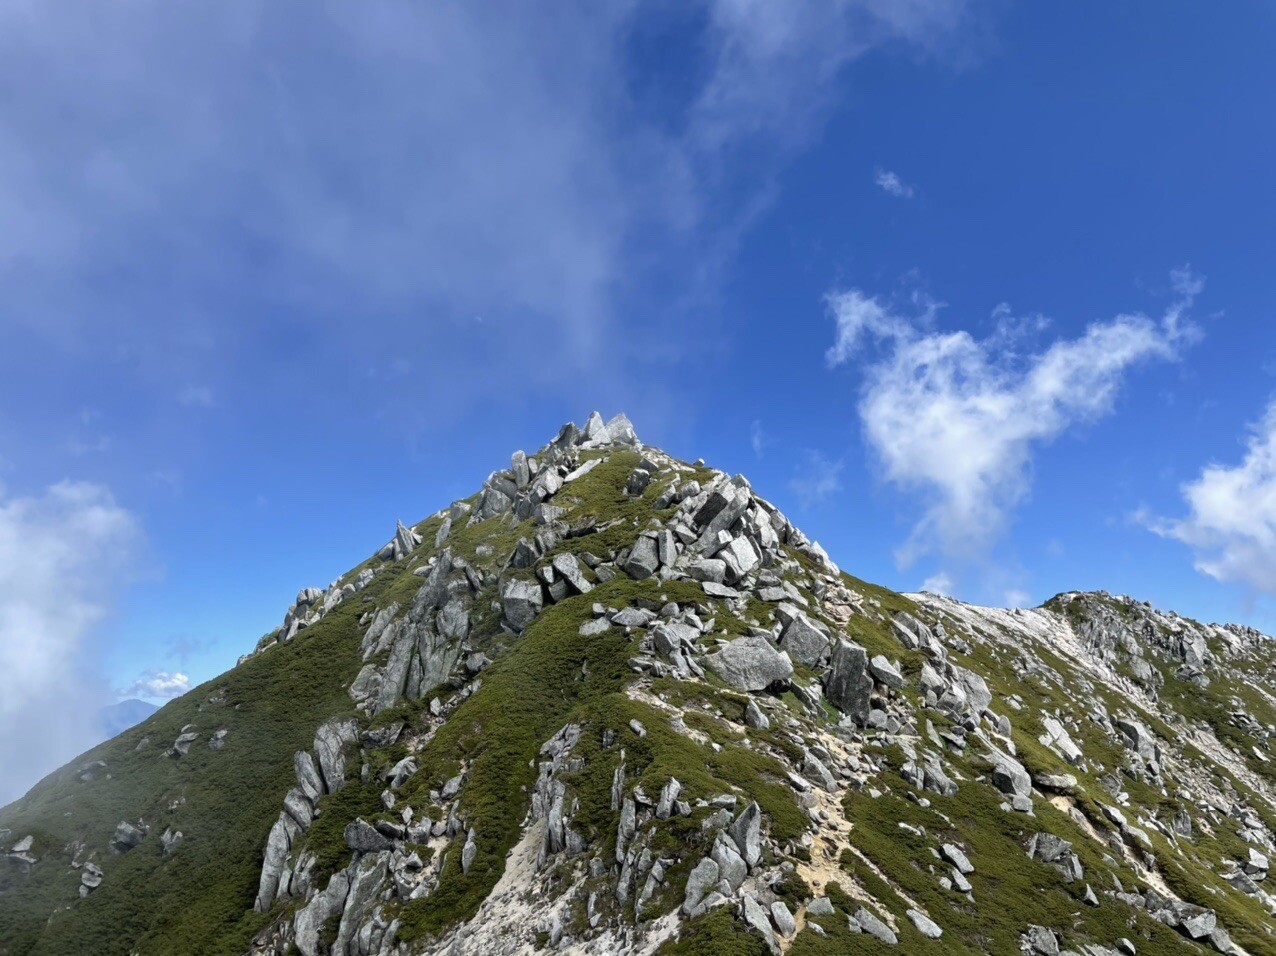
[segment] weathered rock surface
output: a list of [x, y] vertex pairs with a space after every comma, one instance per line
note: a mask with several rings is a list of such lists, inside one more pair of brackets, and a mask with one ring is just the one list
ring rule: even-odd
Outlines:
[[[232, 671], [171, 706], [142, 732], [102, 746], [0, 814], [0, 928], [29, 907], [21, 930], [48, 952], [76, 952], [99, 912], [146, 930], [155, 951], [184, 951], [166, 927], [181, 926], [195, 892], [253, 901], [252, 937], [209, 936], [208, 948], [258, 955], [418, 956], [555, 952], [649, 956], [680, 933], [695, 952], [737, 944], [796, 952], [840, 946], [1107, 956], [1135, 952], [1266, 952], [1276, 901], [1269, 874], [1276, 847], [1276, 694], [1274, 642], [1249, 628], [1202, 624], [1111, 594], [1063, 594], [1037, 609], [979, 608], [930, 594], [898, 595], [847, 576], [744, 478], [681, 462], [639, 442], [628, 419], [593, 416], [533, 452], [515, 452], [473, 495], [396, 532], [378, 553], [324, 588], [302, 588], [277, 627]], [[222, 866], [220, 835], [237, 827], [261, 843], [247, 887], [240, 866]], [[136, 876], [145, 893], [120, 888]]]

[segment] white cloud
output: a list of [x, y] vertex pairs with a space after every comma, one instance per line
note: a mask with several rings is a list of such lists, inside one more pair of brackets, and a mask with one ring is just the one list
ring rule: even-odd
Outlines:
[[797, 496], [803, 507], [810, 507], [822, 503], [841, 489], [840, 476], [843, 466], [842, 462], [831, 462], [818, 452], [811, 450], [807, 450], [805, 465], [801, 467], [798, 474], [789, 483], [789, 487]]
[[1025, 608], [1030, 605], [1031, 597], [1027, 592], [1019, 589], [1009, 589], [1004, 593], [1003, 598], [1004, 606], [1008, 608]]
[[[836, 340], [825, 355], [830, 367], [846, 363], [871, 341], [881, 344], [880, 358], [865, 369], [865, 382], [859, 407], [865, 438], [880, 460], [886, 480], [921, 497], [925, 512], [898, 557], [905, 566], [922, 553], [936, 551], [966, 557], [976, 556], [1003, 528], [1008, 514], [1027, 494], [1034, 450], [1079, 423], [1091, 421], [1109, 413], [1127, 370], [1141, 362], [1173, 359], [1182, 345], [1197, 334], [1183, 316], [1202, 283], [1185, 270], [1175, 274], [1176, 299], [1157, 322], [1141, 314], [1122, 314], [1107, 322], [1096, 322], [1076, 339], [1058, 339], [1042, 352], [1021, 355], [1017, 336], [1007, 336], [1008, 318], [1000, 307], [995, 315], [998, 331], [982, 341], [965, 331], [945, 332], [931, 328], [938, 305], [925, 297], [913, 298], [917, 318], [906, 318], [891, 307], [857, 289], [831, 294], [827, 300], [836, 324]], [[1035, 317], [1026, 324], [1039, 329], [1043, 322]]]
[[0, 674], [4, 675], [4, 693], [0, 695], [0, 805], [13, 798], [43, 774], [97, 741], [97, 707], [106, 700], [105, 688], [93, 677], [97, 657], [89, 637], [109, 612], [114, 588], [120, 583], [139, 535], [134, 519], [101, 487], [87, 483], [61, 482], [35, 497], [0, 497]]
[[1261, 421], [1252, 427], [1245, 454], [1238, 465], [1211, 464], [1204, 467], [1197, 478], [1183, 485], [1181, 490], [1189, 511], [1186, 517], [1176, 519], [1154, 518], [1142, 514], [1138, 518], [1157, 534], [1180, 541], [1192, 548], [1196, 570], [1222, 582], [1236, 583], [1266, 594], [1276, 594], [1276, 399], [1269, 404]]
[[946, 572], [940, 571], [924, 579], [919, 590], [945, 596], [953, 596], [954, 582]]
[[117, 696], [121, 698], [132, 698], [136, 697], [165, 699], [181, 696], [190, 690], [190, 680], [186, 674], [155, 669], [148, 669], [128, 688], [117, 691]]
[[878, 167], [875, 173], [875, 182], [878, 187], [889, 194], [898, 198], [911, 199], [915, 197], [915, 188], [901, 179], [898, 174]]
[[[124, 5], [74, 0], [58, 7], [27, 3], [0, 5], [0, 85], [24, 90], [0, 111], [0, 276], [6, 281], [6, 323], [88, 365], [104, 356], [145, 368], [172, 395], [193, 375], [239, 374], [241, 387], [292, 380], [328, 382], [318, 358], [344, 369], [352, 343], [391, 342], [425, 366], [407, 382], [455, 404], [491, 395], [477, 383], [517, 372], [526, 389], [579, 387], [584, 372], [608, 384], [628, 354], [671, 341], [665, 330], [618, 322], [617, 313], [651, 266], [690, 288], [744, 225], [734, 220], [765, 206], [781, 164], [812, 138], [835, 101], [845, 66], [875, 47], [900, 40], [922, 51], [944, 50], [963, 31], [965, 0], [794, 0], [701, 0], [688, 13], [665, 4], [572, 2], [559, 5], [381, 2], [371, 5], [283, 0], [201, 5], [140, 0]], [[636, 62], [635, 35], [659, 30], [662, 17], [695, 33], [678, 62]], [[671, 99], [652, 110], [645, 77]], [[128, 283], [102, 283], [103, 275], [129, 275]]]

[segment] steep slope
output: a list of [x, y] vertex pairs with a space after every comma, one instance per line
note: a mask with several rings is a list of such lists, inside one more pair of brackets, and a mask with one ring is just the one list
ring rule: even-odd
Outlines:
[[746, 482], [641, 445], [623, 415], [606, 424], [597, 415], [491, 475], [480, 492], [409, 528], [325, 590], [304, 589], [279, 626], [233, 669], [47, 779], [0, 815], [0, 953], [188, 954], [624, 953], [965, 953], [1276, 953], [1267, 871], [1276, 814], [1274, 643], [1250, 629], [1199, 624], [1108, 594], [1063, 594], [1032, 612], [977, 608], [927, 594], [899, 595], [849, 577]]

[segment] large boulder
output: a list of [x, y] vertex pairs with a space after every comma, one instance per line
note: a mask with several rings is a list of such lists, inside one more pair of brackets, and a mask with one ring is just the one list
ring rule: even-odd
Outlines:
[[300, 833], [300, 829], [287, 813], [281, 813], [269, 833], [259, 880], [259, 891], [254, 905], [257, 912], [267, 912], [277, 896], [281, 877], [286, 867], [288, 854], [295, 836]]
[[898, 938], [888, 925], [873, 913], [862, 906], [855, 913], [855, 919], [863, 932], [874, 937], [884, 944], [893, 946], [898, 944]]
[[117, 827], [111, 842], [113, 847], [120, 852], [125, 852], [140, 844], [146, 835], [146, 831], [126, 821], [121, 821]]
[[727, 833], [735, 843], [741, 856], [751, 869], [761, 860], [761, 811], [757, 801], [752, 801], [728, 828]]
[[683, 907], [684, 913], [690, 916], [699, 915], [701, 901], [716, 884], [719, 879], [719, 865], [712, 859], [707, 857], [700, 860], [689, 875], [685, 890]]
[[558, 576], [566, 581], [575, 593], [584, 594], [592, 590], [592, 586], [581, 571], [576, 555], [568, 553], [561, 553], [554, 556], [551, 562], [552, 567]]
[[796, 662], [808, 667], [817, 667], [821, 665], [828, 654], [829, 640], [805, 615], [799, 614], [790, 621], [781, 634], [779, 644], [790, 656]]
[[869, 714], [873, 680], [868, 668], [868, 655], [864, 647], [844, 639], [838, 639], [833, 647], [830, 670], [825, 679], [825, 696], [836, 708], [862, 725], [866, 722]]
[[639, 536], [621, 568], [632, 578], [641, 579], [651, 576], [659, 567], [659, 554], [657, 538], [645, 534]]
[[1030, 775], [1018, 761], [1003, 754], [997, 754], [994, 759], [994, 768], [992, 774], [992, 782], [1000, 792], [1009, 796], [1030, 797], [1032, 792], [1032, 781]]
[[345, 826], [343, 834], [346, 843], [352, 850], [362, 853], [374, 853], [394, 849], [394, 842], [360, 817]]
[[534, 581], [512, 580], [507, 582], [501, 593], [503, 621], [512, 631], [521, 632], [536, 618], [543, 606], [543, 598], [540, 584]]
[[905, 681], [898, 668], [883, 655], [877, 655], [869, 662], [870, 669], [877, 682], [889, 688], [896, 689], [903, 688]]
[[707, 657], [705, 663], [727, 683], [737, 690], [753, 692], [764, 690], [776, 682], [789, 680], [793, 674], [793, 665], [787, 653], [776, 651], [765, 638], [757, 636], [739, 638], [729, 643], [720, 651]]
[[992, 694], [985, 680], [980, 676], [969, 670], [958, 665], [953, 665], [953, 673], [956, 681], [964, 691], [969, 709], [977, 716], [982, 715], [992, 702]]

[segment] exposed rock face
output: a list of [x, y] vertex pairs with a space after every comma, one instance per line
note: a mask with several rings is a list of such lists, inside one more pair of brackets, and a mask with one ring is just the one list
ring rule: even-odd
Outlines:
[[[261, 915], [211, 931], [208, 947], [258, 956], [401, 956], [543, 952], [650, 955], [678, 934], [696, 951], [764, 946], [771, 951], [1021, 952], [1081, 956], [1136, 952], [1267, 952], [1276, 899], [1268, 878], [1275, 846], [1276, 650], [1251, 629], [1203, 625], [1107, 594], [1063, 594], [1038, 610], [1006, 611], [874, 588], [846, 575], [743, 478], [684, 463], [639, 442], [628, 419], [592, 415], [533, 452], [517, 452], [472, 495], [396, 532], [381, 550], [325, 588], [302, 588], [279, 626], [234, 670], [150, 722], [155, 746], [127, 733], [0, 814], [0, 914], [33, 911], [21, 928], [43, 953], [74, 952], [95, 931], [88, 918], [109, 902], [121, 926], [152, 926], [156, 951], [179, 951], [192, 887], [252, 903]], [[218, 833], [241, 826], [261, 843], [250, 881], [218, 859]], [[119, 889], [138, 874], [147, 882], [143, 905]], [[141, 780], [160, 780], [140, 804]]]

